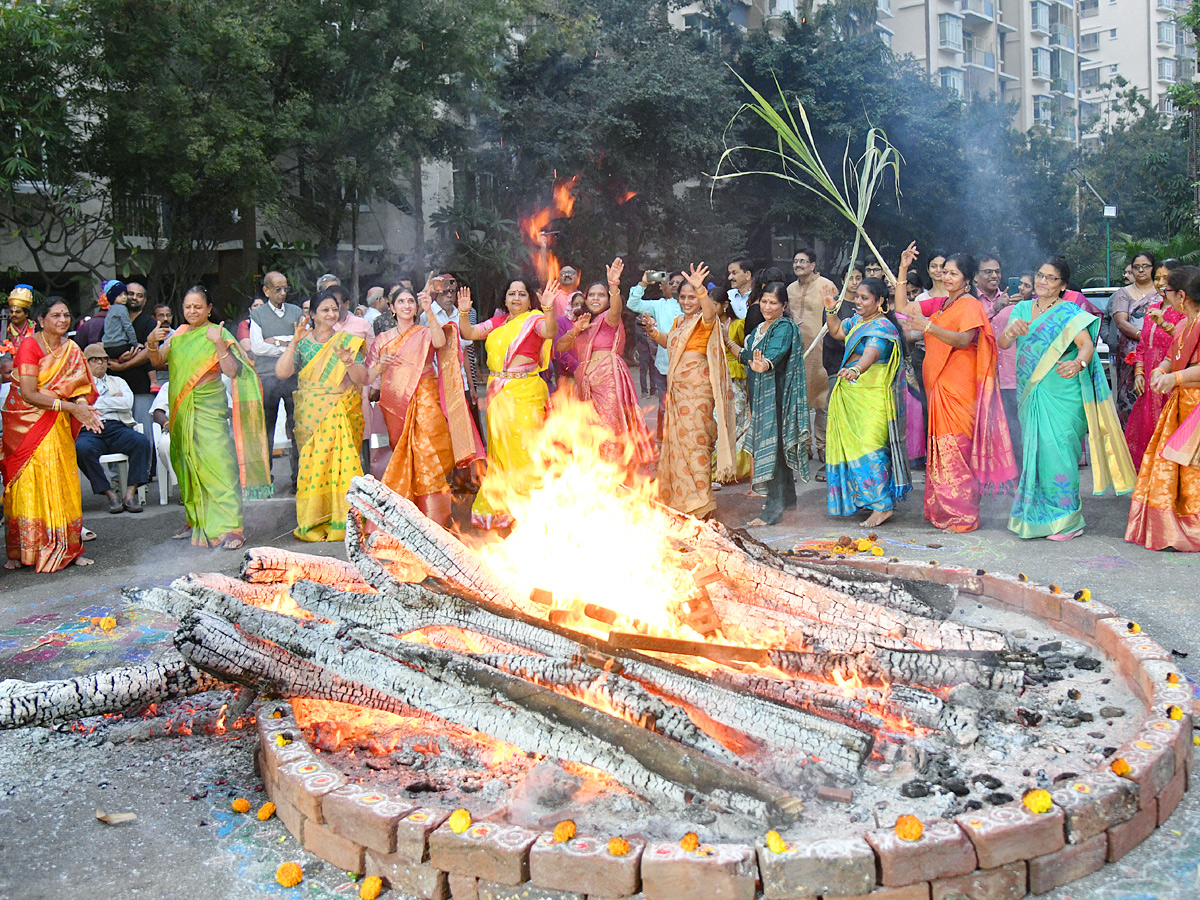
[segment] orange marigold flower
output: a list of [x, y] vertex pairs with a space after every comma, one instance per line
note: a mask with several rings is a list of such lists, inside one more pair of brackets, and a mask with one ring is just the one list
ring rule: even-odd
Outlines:
[[359, 897], [363, 900], [376, 900], [379, 896], [382, 890], [382, 879], [377, 876], [369, 876], [363, 880], [359, 890]]
[[240, 814], [249, 812], [251, 808], [251, 805], [248, 799], [239, 797], [233, 800], [231, 804], [231, 807], [233, 811]]
[[293, 862], [285, 862], [278, 867], [276, 874], [276, 880], [281, 886], [290, 888], [296, 886], [302, 881], [303, 875], [302, 871], [299, 865]]
[[693, 832], [689, 832], [681, 839], [680, 844], [681, 848], [690, 852], [695, 851], [699, 845], [698, 835]]
[[1111, 769], [1116, 775], [1121, 776], [1129, 774], [1131, 770], [1129, 763], [1124, 758], [1118, 758], [1111, 763]]
[[914, 841], [919, 839], [923, 833], [923, 826], [920, 820], [914, 815], [902, 815], [897, 820], [894, 827], [895, 833], [900, 839], [908, 841]]
[[268, 821], [275, 813], [276, 809], [275, 804], [271, 802], [267, 802], [257, 811], [257, 818], [261, 821]]
[[553, 835], [555, 842], [559, 843], [563, 843], [572, 839], [576, 833], [576, 825], [573, 820], [562, 820], [554, 826]]
[[619, 857], [627, 855], [630, 849], [630, 845], [625, 838], [619, 836], [611, 838], [608, 844], [608, 851], [611, 855]]
[[1023, 798], [1023, 803], [1027, 809], [1034, 813], [1044, 813], [1049, 812], [1052, 808], [1052, 799], [1050, 793], [1042, 789], [1036, 789], [1025, 794]]
[[450, 816], [448, 820], [448, 824], [451, 830], [456, 834], [460, 834], [466, 831], [472, 825], [472, 819], [470, 813], [465, 809], [460, 808], [454, 811]]
[[1170, 672], [1166, 677], [1167, 682], [1171, 684], [1178, 684], [1180, 680], [1179, 674], [1174, 672]]
[[1061, 594], [1061, 587], [1055, 584], [1051, 583], [1048, 587], [1052, 594]]

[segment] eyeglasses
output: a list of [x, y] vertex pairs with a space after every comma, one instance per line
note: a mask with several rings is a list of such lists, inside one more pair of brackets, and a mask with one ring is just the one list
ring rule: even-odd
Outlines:
[[1034, 275], [1035, 281], [1043, 281], [1052, 282], [1061, 280], [1061, 278], [1054, 274], [1039, 272]]
[[810, 266], [814, 264], [812, 260], [804, 259], [805, 258], [794, 259], [793, 266]]
[[1152, 268], [1151, 264], [1134, 264], [1130, 266], [1130, 268], [1137, 271], [1147, 271]]
[[989, 275], [999, 275], [1001, 271], [999, 268], [987, 268], [985, 269], [980, 269], [978, 274]]

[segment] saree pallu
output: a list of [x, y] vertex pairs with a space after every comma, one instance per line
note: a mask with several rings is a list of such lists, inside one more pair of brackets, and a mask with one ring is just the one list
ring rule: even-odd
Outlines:
[[[23, 401], [16, 383], [11, 388], [3, 410], [3, 438], [4, 514], [7, 521], [6, 557], [42, 573], [60, 571], [82, 554], [82, 509], [74, 442], [81, 425], [67, 413], [36, 408]], [[81, 351], [75, 343], [65, 339], [60, 346], [66, 348], [59, 357], [44, 352], [36, 339], [24, 339], [14, 358], [14, 380], [18, 382], [22, 370], [29, 374], [36, 368], [39, 389], [63, 399], [87, 398], [91, 402], [95, 396], [95, 385]]]
[[[681, 512], [703, 518], [716, 508], [712, 487], [713, 481], [732, 481], [734, 472], [733, 431], [733, 389], [727, 372], [720, 328], [714, 324], [704, 354], [686, 350], [688, 339], [702, 318], [697, 314], [677, 320], [668, 337], [669, 361], [663, 435], [657, 474], [660, 499], [667, 505]], [[715, 449], [717, 462], [715, 473], [712, 462]]]
[[755, 351], [761, 351], [773, 366], [766, 373], [759, 373], [747, 368], [750, 393], [750, 432], [746, 443], [753, 460], [753, 490], [763, 495], [774, 477], [779, 460], [804, 482], [808, 480], [808, 443], [810, 438], [807, 375], [803, 360], [804, 345], [800, 329], [790, 318], [782, 317], [768, 325], [759, 325], [744, 345], [742, 356], [748, 368]]
[[906, 440], [906, 405], [909, 399], [900, 336], [890, 321], [881, 318], [865, 323], [855, 323], [847, 336], [843, 367], [855, 356], [861, 356], [869, 339], [885, 342], [891, 346], [887, 358], [875, 361], [855, 382], [836, 379], [829, 398], [826, 452], [827, 508], [830, 515], [850, 516], [862, 510], [890, 511], [912, 488]]
[[990, 323], [978, 299], [965, 294], [947, 307], [940, 308], [929, 317], [934, 324], [956, 332], [976, 331], [976, 340], [967, 348], [957, 349], [927, 334], [923, 376], [927, 396], [929, 429], [923, 514], [935, 527], [957, 532], [969, 532], [978, 529], [981, 491], [999, 492], [1016, 478], [1017, 471], [996, 378], [997, 347]]
[[626, 447], [620, 455], [634, 465], [649, 465], [655, 458], [654, 443], [646, 427], [631, 374], [622, 356], [625, 344], [623, 324], [613, 325], [602, 319], [585, 331], [577, 345], [578, 361], [574, 376], [577, 396], [594, 408], [600, 419]]
[[185, 324], [169, 338], [168, 352], [170, 404], [171, 462], [177, 477], [193, 545], [211, 547], [230, 534], [243, 533], [243, 499], [269, 498], [272, 493], [265, 430], [261, 384], [251, 364], [231, 334], [222, 328], [222, 340], [242, 366], [237, 376], [231, 379], [233, 404], [228, 403], [224, 381], [218, 377], [200, 384], [201, 378], [220, 371], [215, 348], [204, 328], [192, 329]]
[[1084, 435], [1088, 436], [1092, 462], [1093, 492], [1099, 496], [1111, 486], [1120, 495], [1133, 489], [1135, 474], [1104, 371], [1095, 356], [1077, 377], [1062, 378], [1055, 369], [1059, 362], [1077, 358], [1079, 348], [1072, 342], [1084, 330], [1096, 344], [1100, 320], [1072, 303], [1062, 301], [1032, 322], [1032, 301], [1023, 301], [1013, 309], [1012, 318], [1030, 321], [1030, 331], [1017, 339], [1016, 367], [1019, 396], [1018, 413], [1023, 441], [1022, 470], [1008, 525], [1009, 529], [1024, 539], [1076, 532], [1085, 526], [1081, 510], [1079, 467], [1080, 449]]
[[[737, 357], [727, 350], [726, 358], [734, 394], [734, 436], [735, 458], [735, 481], [742, 481], [752, 476], [753, 472], [754, 456], [750, 443], [751, 412], [750, 407], [748, 369], [740, 363]], [[727, 331], [730, 339], [739, 345], [744, 345], [746, 319], [733, 319]], [[716, 463], [714, 458], [714, 473]]]
[[[1125, 427], [1125, 435], [1135, 469], [1140, 469], [1144, 454], [1157, 426], [1168, 396], [1149, 389], [1149, 383], [1135, 402]], [[1148, 314], [1143, 321], [1141, 337], [1134, 352], [1135, 365], [1141, 362], [1147, 381], [1149, 375], [1167, 355], [1171, 345], [1172, 334], [1157, 325]], [[1177, 327], [1179, 322], [1184, 320], [1184, 316], [1164, 301], [1160, 301], [1147, 308], [1162, 308], [1165, 322]]]
[[503, 528], [512, 524], [513, 519], [506, 506], [508, 494], [529, 495], [539, 475], [533, 463], [531, 453], [544, 420], [549, 399], [548, 385], [539, 374], [549, 366], [551, 341], [543, 341], [538, 361], [515, 364], [516, 350], [541, 321], [542, 313], [530, 310], [508, 320], [488, 334], [485, 344], [489, 369], [496, 374], [490, 375], [487, 392], [487, 470], [472, 508], [472, 524], [484, 529]]
[[363, 475], [360, 452], [364, 423], [361, 394], [356, 387], [342, 388], [347, 372], [345, 365], [332, 351], [343, 346], [358, 354], [364, 345], [363, 339], [344, 332], [333, 334], [322, 346], [306, 335], [297, 349], [297, 354], [315, 350], [315, 354], [300, 371], [295, 396], [294, 438], [299, 449], [295, 537], [308, 542], [344, 540], [348, 507], [347, 495], [352, 477]]

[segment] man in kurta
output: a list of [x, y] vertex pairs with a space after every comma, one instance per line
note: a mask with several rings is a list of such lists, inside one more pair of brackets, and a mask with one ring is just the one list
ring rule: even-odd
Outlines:
[[[825, 306], [832, 303], [837, 291], [832, 281], [818, 274], [816, 267], [816, 253], [810, 248], [803, 248], [794, 255], [792, 268], [798, 279], [788, 286], [789, 314], [799, 327], [803, 343], [806, 350], [816, 338], [823, 325]], [[829, 386], [820, 351], [815, 350], [805, 358], [805, 371], [808, 405], [813, 417], [812, 430], [813, 442], [812, 455], [824, 462], [826, 435], [826, 422]], [[821, 470], [816, 477], [824, 481], [824, 474]]]

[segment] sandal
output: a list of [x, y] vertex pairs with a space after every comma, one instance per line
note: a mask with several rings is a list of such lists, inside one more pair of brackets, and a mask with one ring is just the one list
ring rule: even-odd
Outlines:
[[235, 535], [224, 538], [217, 544], [215, 549], [238, 550], [244, 546], [245, 541], [243, 536], [239, 535]]
[[85, 542], [94, 540], [97, 538], [97, 534], [93, 531], [85, 526], [81, 528], [81, 540]]
[[171, 536], [171, 540], [181, 540], [191, 538], [193, 530], [191, 526], [187, 526], [182, 530]]

